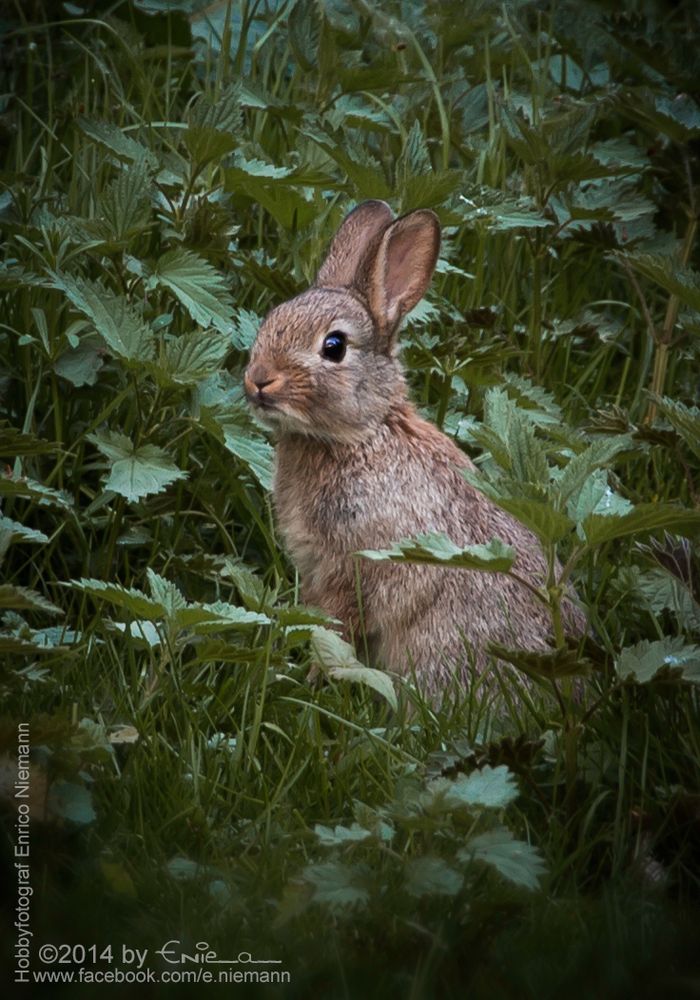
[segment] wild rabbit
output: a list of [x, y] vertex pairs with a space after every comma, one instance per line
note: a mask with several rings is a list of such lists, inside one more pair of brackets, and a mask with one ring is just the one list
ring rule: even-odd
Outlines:
[[[274, 502], [282, 535], [301, 576], [304, 601], [341, 620], [347, 638], [365, 636], [372, 659], [386, 668], [406, 674], [413, 670], [422, 689], [437, 695], [456, 677], [467, 682], [470, 659], [483, 668], [488, 640], [534, 649], [545, 649], [552, 622], [547, 609], [526, 587], [503, 575], [437, 567], [371, 561], [353, 556], [358, 550], [385, 548], [406, 536], [441, 531], [459, 545], [485, 543], [497, 536], [517, 550], [516, 572], [535, 586], [545, 581], [544, 558], [535, 536], [464, 480], [459, 469], [475, 470], [472, 461], [446, 436], [419, 415], [409, 399], [397, 345], [400, 322], [425, 294], [438, 258], [441, 231], [435, 214], [422, 209], [396, 219], [387, 203], [372, 200], [359, 205], [344, 220], [310, 289], [273, 309], [261, 324], [245, 375], [245, 391], [258, 416], [277, 433]], [[583, 629], [583, 616], [573, 603], [566, 602], [565, 627], [578, 634]]]

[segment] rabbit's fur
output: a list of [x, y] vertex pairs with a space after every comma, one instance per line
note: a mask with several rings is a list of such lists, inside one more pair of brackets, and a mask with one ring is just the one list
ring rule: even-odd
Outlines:
[[[282, 535], [301, 576], [304, 600], [342, 621], [345, 635], [358, 643], [363, 634], [373, 659], [386, 668], [406, 674], [413, 669], [421, 686], [432, 695], [441, 692], [456, 675], [466, 683], [470, 660], [483, 667], [488, 640], [535, 649], [547, 649], [551, 620], [546, 607], [525, 587], [504, 575], [354, 558], [357, 550], [386, 548], [401, 538], [427, 532], [443, 532], [459, 545], [484, 543], [497, 536], [518, 551], [514, 570], [534, 586], [543, 584], [546, 572], [542, 552], [533, 534], [465, 481], [459, 469], [475, 470], [472, 462], [448, 437], [418, 415], [410, 400], [396, 347], [400, 320], [420, 301], [431, 279], [439, 252], [440, 230], [435, 214], [421, 209], [396, 220], [387, 204], [369, 200], [350, 212], [337, 233], [313, 287], [269, 312], [258, 333], [244, 379], [248, 399], [277, 435], [274, 499]], [[327, 360], [320, 352], [330, 331], [344, 332], [348, 348], [342, 361]], [[582, 612], [567, 600], [564, 625], [574, 634], [583, 631]]]

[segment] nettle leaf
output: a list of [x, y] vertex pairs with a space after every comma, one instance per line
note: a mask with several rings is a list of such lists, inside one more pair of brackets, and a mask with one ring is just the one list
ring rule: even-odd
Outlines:
[[504, 877], [515, 884], [534, 891], [539, 888], [539, 881], [546, 872], [546, 867], [537, 849], [523, 841], [516, 840], [508, 829], [500, 828], [477, 836], [471, 839], [466, 847], [458, 852], [458, 857], [461, 862], [481, 861], [491, 865]]
[[176, 611], [173, 615], [174, 624], [181, 629], [188, 629], [198, 635], [205, 635], [244, 627], [270, 624], [270, 618], [265, 614], [249, 611], [244, 608], [233, 605], [226, 602], [219, 601], [214, 603], [202, 604], [188, 604], [185, 608]]
[[157, 627], [153, 622], [145, 620], [136, 620], [128, 623], [113, 621], [108, 622], [110, 627], [123, 634], [128, 634], [139, 644], [146, 648], [151, 649], [163, 643], [163, 640]]
[[655, 616], [666, 610], [673, 612], [679, 622], [692, 629], [700, 630], [700, 606], [687, 583], [665, 568], [658, 567], [640, 575], [636, 581], [636, 590]]
[[696, 311], [700, 311], [700, 273], [682, 265], [674, 257], [619, 251], [611, 251], [610, 255], [612, 259], [625, 261], [636, 271], [660, 286]]
[[700, 530], [700, 511], [667, 504], [646, 503], [637, 505], [628, 514], [603, 516], [596, 514], [587, 517], [582, 523], [588, 546], [600, 545], [606, 542], [628, 536], [664, 529], [683, 535], [692, 534]]
[[161, 605], [165, 610], [165, 616], [171, 618], [187, 607], [187, 601], [175, 584], [162, 577], [149, 567], [147, 571], [147, 577], [153, 601]]
[[487, 543], [461, 547], [456, 545], [443, 533], [430, 533], [400, 540], [387, 550], [362, 550], [356, 554], [372, 560], [381, 560], [438, 565], [489, 572], [506, 572], [511, 568], [516, 557], [515, 549], [496, 538]]
[[574, 676], [588, 676], [592, 665], [580, 655], [577, 650], [563, 647], [551, 651], [510, 649], [492, 641], [488, 647], [489, 652], [501, 659], [514, 665], [527, 675], [536, 679], [544, 678], [550, 680]]
[[101, 193], [96, 208], [96, 217], [84, 224], [89, 233], [105, 240], [121, 243], [146, 230], [151, 222], [150, 198], [151, 172], [148, 168], [145, 160], [141, 159], [133, 164], [122, 168], [118, 175]]
[[152, 333], [140, 314], [125, 298], [109, 291], [99, 282], [59, 272], [50, 272], [52, 286], [63, 292], [75, 308], [89, 319], [112, 353], [135, 366], [140, 366], [154, 358], [155, 344]]
[[19, 456], [45, 454], [57, 451], [58, 445], [39, 438], [34, 434], [21, 431], [3, 419], [0, 423], [0, 456], [7, 458], [14, 458]]
[[462, 887], [464, 878], [463, 874], [450, 865], [443, 858], [432, 856], [426, 856], [410, 859], [406, 863], [404, 871], [405, 875], [404, 887], [409, 894], [419, 898], [429, 895], [440, 895], [453, 896], [458, 894]]
[[213, 326], [222, 333], [229, 335], [233, 332], [232, 321], [232, 301], [224, 279], [211, 264], [190, 250], [180, 248], [166, 253], [158, 260], [147, 286], [151, 288], [158, 284], [169, 289], [183, 305], [196, 323], [203, 327]]
[[499, 492], [484, 481], [482, 477], [467, 470], [460, 470], [464, 478], [473, 486], [486, 494], [495, 504], [511, 514], [545, 543], [554, 543], [559, 541], [575, 528], [574, 522], [566, 515], [555, 508], [553, 504], [546, 500], [535, 500], [526, 498], [508, 497], [501, 496]]
[[229, 349], [229, 338], [221, 334], [215, 334], [211, 331], [184, 334], [170, 340], [166, 343], [162, 361], [154, 362], [153, 373], [156, 380], [164, 384], [193, 385], [214, 373], [219, 368]]
[[481, 770], [477, 770], [468, 775], [461, 774], [447, 784], [444, 791], [444, 803], [450, 808], [479, 806], [485, 808], [500, 809], [505, 807], [517, 798], [518, 790], [514, 776], [504, 764], [494, 767], [486, 764]]
[[318, 65], [322, 21], [318, 4], [313, 0], [297, 0], [292, 9], [288, 19], [288, 40], [298, 64], [304, 71], [309, 72], [316, 69]]
[[107, 148], [122, 160], [133, 161], [143, 160], [147, 165], [153, 169], [157, 167], [157, 159], [147, 146], [123, 132], [116, 126], [110, 123], [97, 121], [86, 117], [78, 117], [77, 122], [78, 126], [85, 135]]
[[649, 682], [655, 679], [670, 679], [675, 676], [687, 681], [700, 682], [700, 646], [686, 644], [682, 637], [667, 637], [660, 640], [651, 642], [644, 640], [630, 647], [625, 647], [616, 661], [616, 671], [621, 680], [633, 680], [640, 684]]
[[239, 350], [244, 351], [249, 350], [256, 338], [258, 329], [261, 323], [261, 319], [256, 313], [246, 309], [239, 309], [234, 313], [233, 320], [233, 333], [231, 339], [234, 347]]
[[318, 839], [320, 844], [325, 847], [341, 847], [351, 843], [356, 843], [364, 841], [372, 837], [372, 832], [362, 827], [358, 823], [354, 822], [349, 828], [341, 825], [337, 825], [333, 828], [324, 826], [320, 824], [314, 825], [314, 832]]
[[700, 408], [695, 406], [689, 407], [668, 397], [651, 396], [655, 401], [660, 412], [666, 417], [686, 443], [696, 457], [700, 458]]
[[570, 518], [578, 524], [593, 514], [604, 516], [624, 515], [633, 509], [631, 502], [614, 492], [608, 484], [607, 473], [603, 470], [597, 470], [588, 477], [579, 490], [567, 503], [567, 512]]
[[65, 585], [88, 594], [98, 600], [104, 600], [114, 606], [128, 612], [136, 618], [151, 621], [157, 621], [164, 618], [166, 614], [166, 609], [160, 602], [150, 598], [140, 590], [106, 582], [91, 578], [83, 578], [70, 581]]
[[63, 611], [39, 593], [31, 589], [7, 584], [0, 584], [0, 609], [29, 610], [40, 610], [51, 614], [64, 615]]
[[19, 541], [31, 543], [45, 543], [49, 541], [48, 536], [40, 530], [27, 527], [7, 517], [0, 515], [0, 537], [4, 534], [9, 537], [9, 542]]
[[26, 477], [14, 477], [10, 475], [4, 475], [0, 473], [0, 496], [11, 497], [19, 497], [32, 500], [42, 505], [47, 505], [59, 507], [65, 510], [73, 506], [70, 498], [64, 492], [53, 489]]
[[[583, 451], [573, 456], [557, 479], [556, 488], [559, 500], [563, 506], [566, 502], [573, 507], [577, 506], [580, 493], [586, 486], [592, 474], [597, 470], [605, 466], [621, 451], [629, 447], [631, 443], [631, 437], [622, 436], [599, 438], [594, 441]], [[580, 516], [573, 519], [580, 520]]]
[[93, 344], [83, 343], [76, 348], [65, 351], [54, 363], [53, 367], [56, 374], [70, 382], [73, 386], [80, 387], [85, 385], [92, 386], [97, 382], [98, 375], [104, 364], [101, 350]]
[[163, 449], [153, 445], [146, 444], [136, 447], [130, 439], [121, 433], [106, 430], [90, 435], [88, 437], [110, 461], [111, 467], [104, 489], [113, 491], [125, 497], [128, 501], [133, 502], [149, 495], [161, 492], [172, 483], [187, 477], [187, 473], [177, 467], [174, 462]]
[[369, 899], [369, 871], [365, 865], [352, 865], [337, 861], [309, 865], [303, 871], [301, 877], [314, 888], [313, 901], [335, 908], [367, 903]]
[[239, 425], [231, 423], [221, 423], [221, 430], [225, 447], [248, 466], [262, 487], [268, 491], [272, 489], [274, 450], [263, 437], [243, 430]]
[[343, 640], [337, 632], [320, 626], [313, 626], [311, 630], [312, 635], [311, 642], [312, 650], [329, 675], [334, 679], [367, 685], [383, 697], [396, 712], [398, 706], [396, 695], [391, 678], [383, 671], [367, 667], [357, 660], [352, 646]]

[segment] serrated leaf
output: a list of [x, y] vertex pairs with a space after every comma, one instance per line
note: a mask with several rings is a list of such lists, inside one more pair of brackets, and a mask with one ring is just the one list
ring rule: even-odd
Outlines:
[[175, 584], [167, 580], [148, 567], [147, 572], [147, 577], [152, 599], [164, 608], [166, 617], [174, 618], [178, 612], [187, 607], [187, 601]]
[[123, 496], [131, 503], [146, 496], [161, 492], [174, 482], [187, 477], [187, 473], [179, 469], [163, 449], [153, 445], [146, 444], [135, 448], [132, 441], [121, 433], [105, 430], [88, 437], [110, 461], [111, 467], [104, 489], [111, 490]]
[[156, 362], [153, 367], [154, 376], [159, 382], [181, 385], [193, 385], [217, 371], [228, 351], [229, 339], [221, 334], [214, 334], [210, 331], [185, 334], [171, 340], [166, 344], [162, 363]]
[[364, 841], [372, 837], [371, 831], [365, 829], [355, 822], [349, 828], [338, 824], [333, 828], [324, 826], [320, 824], [314, 825], [314, 832], [322, 847], [334, 847], [343, 846], [350, 843], [356, 843]]
[[138, 161], [142, 159], [154, 170], [157, 166], [157, 159], [147, 146], [127, 135], [116, 126], [110, 123], [97, 121], [86, 117], [78, 117], [77, 122], [80, 129], [90, 138], [104, 146], [121, 159], [129, 161]]
[[64, 615], [63, 610], [55, 605], [38, 592], [28, 588], [7, 584], [0, 584], [0, 609], [29, 610], [40, 610], [51, 614]]
[[461, 547], [455, 544], [443, 533], [431, 533], [400, 540], [389, 549], [383, 550], [362, 550], [356, 554], [372, 560], [388, 560], [396, 562], [422, 563], [489, 572], [507, 572], [512, 566], [516, 557], [515, 549], [496, 538], [487, 543]]
[[267, 615], [257, 612], [251, 612], [244, 608], [233, 605], [226, 602], [219, 601], [214, 603], [196, 604], [188, 604], [186, 608], [176, 611], [173, 617], [174, 622], [178, 627], [188, 629], [199, 635], [205, 635], [242, 627], [256, 626], [269, 624], [270, 620]]
[[57, 506], [65, 510], [71, 508], [72, 504], [70, 498], [64, 493], [44, 485], [26, 477], [15, 477], [11, 475], [4, 475], [0, 473], [0, 496], [11, 497], [19, 497], [29, 499], [43, 505]]
[[489, 488], [480, 477], [466, 470], [460, 470], [467, 482], [484, 492], [495, 504], [511, 514], [531, 531], [544, 543], [558, 542], [575, 528], [574, 522], [567, 516], [555, 508], [552, 503], [545, 500], [534, 500], [523, 498], [503, 497], [496, 491]]
[[614, 492], [608, 484], [607, 474], [604, 470], [600, 469], [589, 475], [576, 494], [570, 498], [567, 504], [567, 512], [569, 517], [578, 524], [594, 513], [603, 516], [624, 515], [632, 509], [632, 503]]
[[347, 864], [337, 861], [328, 862], [309, 865], [302, 871], [302, 878], [314, 888], [314, 901], [336, 908], [366, 903], [370, 897], [367, 885], [368, 873], [365, 866]]
[[648, 683], [661, 675], [666, 679], [675, 675], [700, 684], [700, 646], [686, 644], [681, 637], [667, 637], [660, 640], [651, 642], [644, 640], [632, 646], [623, 648], [616, 662], [616, 674], [623, 680], [634, 680], [638, 683]]
[[187, 310], [194, 321], [203, 327], [213, 326], [222, 333], [230, 335], [232, 331], [232, 302], [224, 279], [211, 264], [191, 251], [182, 248], [166, 252], [157, 262], [150, 282], [159, 284], [172, 292]]
[[97, 382], [98, 373], [102, 368], [104, 363], [99, 348], [86, 342], [73, 349], [67, 349], [54, 363], [54, 372], [78, 388], [85, 385], [92, 386]]
[[95, 599], [106, 601], [112, 605], [128, 612], [136, 618], [145, 619], [149, 621], [157, 621], [165, 618], [166, 610], [161, 603], [150, 598], [140, 590], [124, 587], [120, 584], [110, 583], [91, 578], [83, 578], [70, 581], [65, 585], [88, 594]]
[[466, 847], [459, 851], [458, 856], [461, 861], [466, 862], [476, 860], [484, 862], [492, 866], [504, 877], [515, 884], [534, 891], [538, 889], [540, 879], [547, 872], [544, 863], [536, 848], [522, 841], [516, 840], [510, 831], [503, 827], [471, 838]]
[[134, 236], [147, 230], [151, 222], [150, 198], [151, 173], [144, 159], [130, 165], [123, 167], [116, 178], [102, 190], [97, 203], [95, 218], [87, 221], [84, 225], [88, 233], [101, 239], [118, 244], [125, 244]]
[[49, 541], [48, 536], [40, 530], [27, 527], [7, 517], [0, 515], [0, 535], [5, 533], [9, 536], [9, 541], [19, 541], [31, 543], [45, 543]]
[[404, 887], [410, 895], [420, 898], [427, 895], [455, 896], [461, 890], [464, 876], [440, 857], [425, 856], [409, 859], [404, 868]]
[[288, 39], [295, 57], [300, 67], [307, 72], [317, 69], [322, 24], [319, 8], [315, 0], [297, 0], [292, 9], [288, 19]]
[[509, 649], [498, 643], [493, 642], [488, 645], [488, 651], [503, 660], [512, 664], [529, 676], [536, 678], [557, 679], [574, 676], [587, 676], [590, 671], [591, 664], [580, 656], [577, 650], [564, 647], [552, 651]]
[[239, 425], [230, 423], [221, 423], [220, 427], [225, 447], [248, 466], [264, 489], [268, 491], [272, 489], [274, 452], [271, 446], [260, 436], [256, 436], [242, 429]]
[[135, 308], [123, 297], [110, 292], [99, 282], [59, 272], [50, 272], [52, 286], [62, 291], [73, 305], [77, 309], [91, 321], [111, 352], [121, 358], [135, 365], [140, 365], [152, 359], [155, 351], [153, 335]]
[[311, 645], [315, 655], [333, 679], [364, 684], [370, 687], [383, 697], [396, 712], [398, 706], [396, 695], [391, 678], [383, 671], [367, 667], [356, 659], [353, 648], [334, 631], [320, 626], [313, 626], [311, 630]]
[[13, 426], [9, 425], [7, 421], [3, 420], [0, 423], [0, 456], [7, 458], [14, 458], [19, 456], [44, 454], [56, 451], [58, 446], [54, 443], [42, 439], [31, 433], [26, 433]]
[[486, 765], [480, 770], [476, 770], [469, 775], [459, 774], [456, 779], [449, 782], [444, 794], [445, 805], [452, 808], [463, 806], [479, 806], [484, 808], [501, 809], [518, 797], [518, 790], [514, 777], [505, 765], [494, 767]]
[[628, 514], [611, 516], [591, 515], [583, 521], [583, 528], [588, 546], [596, 546], [615, 539], [662, 529], [666, 529], [679, 534], [693, 534], [700, 531], [700, 511], [664, 504], [645, 503], [637, 505]]
[[143, 644], [148, 648], [153, 648], [164, 643], [157, 626], [153, 622], [146, 620], [137, 620], [126, 623], [114, 621], [109, 623], [111, 627], [124, 634], [128, 634], [134, 639]]
[[610, 255], [613, 259], [625, 261], [636, 271], [660, 286], [696, 311], [700, 311], [700, 273], [682, 265], [674, 257], [618, 251], [612, 251]]
[[[569, 502], [575, 508], [577, 504], [577, 497], [595, 471], [608, 464], [616, 454], [630, 446], [631, 440], [627, 435], [608, 438], [600, 438], [591, 443], [585, 450], [573, 456], [557, 480], [557, 491], [561, 504]], [[582, 519], [578, 517], [573, 520]]]
[[653, 396], [659, 410], [669, 421], [680, 435], [696, 457], [700, 458], [700, 408], [695, 406], [689, 407], [678, 401], [665, 397]]

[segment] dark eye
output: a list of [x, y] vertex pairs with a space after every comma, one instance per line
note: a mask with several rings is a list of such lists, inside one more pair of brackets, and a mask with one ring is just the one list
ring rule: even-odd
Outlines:
[[346, 335], [338, 331], [333, 331], [325, 336], [321, 353], [323, 358], [335, 362], [340, 362], [344, 359], [346, 352]]

